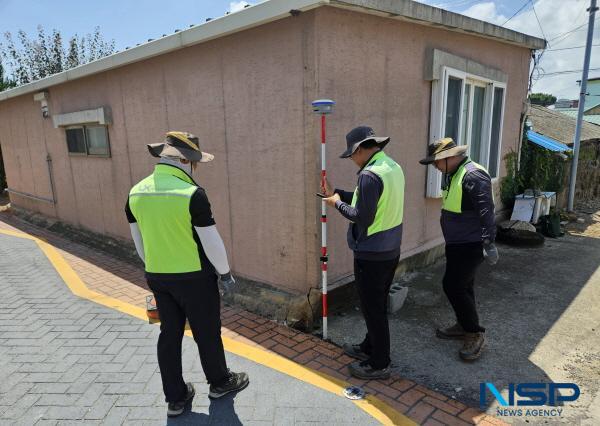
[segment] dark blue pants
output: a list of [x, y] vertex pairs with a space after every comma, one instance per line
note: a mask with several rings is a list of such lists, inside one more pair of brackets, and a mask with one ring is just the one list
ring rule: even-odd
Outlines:
[[155, 297], [161, 321], [157, 350], [158, 354], [158, 360], [165, 396], [167, 402], [176, 402], [185, 399], [186, 387], [182, 374], [182, 341], [187, 317], [196, 343], [198, 347], [202, 367], [208, 383], [218, 385], [228, 378], [228, 374], [221, 334], [220, 307], [220, 296], [217, 283], [217, 277], [213, 271], [200, 273], [199, 278], [176, 280], [165, 280], [153, 278], [147, 278], [147, 282]]
[[368, 363], [373, 369], [380, 369], [388, 367], [391, 361], [390, 356], [390, 339], [387, 307], [390, 287], [392, 283], [399, 258], [397, 257], [391, 260], [383, 261], [378, 261], [354, 259], [354, 273], [362, 310], [367, 329], [367, 333], [361, 345], [361, 350], [370, 356]]
[[482, 243], [465, 243], [467, 244], [446, 245], [445, 251], [446, 255], [446, 269], [443, 281], [443, 288], [446, 295], [455, 312], [458, 324], [467, 332], [485, 332], [484, 328], [480, 326], [476, 305], [474, 290], [475, 277], [477, 269], [483, 261], [483, 250]]

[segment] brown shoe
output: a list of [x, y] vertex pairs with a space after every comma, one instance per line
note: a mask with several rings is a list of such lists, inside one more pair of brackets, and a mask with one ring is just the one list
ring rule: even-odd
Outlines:
[[441, 339], [460, 340], [464, 340], [465, 336], [465, 330], [458, 324], [453, 325], [453, 326], [443, 329], [438, 328], [436, 331], [436, 336]]
[[461, 359], [467, 361], [473, 361], [479, 358], [485, 344], [485, 334], [482, 332], [478, 332], [476, 333], [465, 333], [464, 343], [462, 348], [460, 349], [459, 354]]

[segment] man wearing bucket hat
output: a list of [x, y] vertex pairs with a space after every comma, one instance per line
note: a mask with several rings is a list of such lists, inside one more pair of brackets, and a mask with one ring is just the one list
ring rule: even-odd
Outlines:
[[365, 126], [358, 126], [346, 135], [347, 149], [341, 154], [340, 158], [351, 158], [358, 168], [358, 184], [354, 192], [348, 192], [338, 189], [333, 190], [328, 181], [321, 190], [328, 196], [325, 200], [330, 206], [334, 207], [350, 222], [347, 234], [348, 245], [354, 254], [354, 273], [367, 330], [364, 340], [358, 344], [344, 346], [345, 353], [360, 360], [350, 365], [350, 373], [357, 378], [366, 379], [387, 379], [390, 375], [390, 341], [387, 308], [388, 295], [399, 259], [402, 236], [402, 229], [404, 194], [405, 183], [402, 168], [382, 150], [391, 139], [387, 137], [376, 137], [372, 128]]
[[457, 323], [451, 327], [436, 330], [437, 338], [463, 340], [463, 346], [459, 352], [460, 359], [471, 361], [478, 359], [485, 344], [485, 329], [480, 325], [474, 296], [474, 282], [477, 269], [485, 257], [492, 266], [498, 261], [498, 252], [494, 242], [496, 233], [491, 179], [484, 167], [471, 160], [467, 155], [468, 145], [459, 146], [450, 138], [444, 138], [428, 146], [428, 156], [419, 162], [425, 165], [431, 164], [444, 174], [444, 185], [441, 215], [441, 226], [446, 243], [446, 269], [443, 281], [443, 289], [456, 314]]
[[158, 360], [169, 417], [180, 415], [194, 396], [195, 390], [191, 383], [185, 383], [182, 374], [182, 340], [187, 317], [199, 351], [202, 367], [209, 385], [209, 397], [217, 398], [246, 387], [249, 382], [247, 373], [231, 373], [227, 367], [221, 335], [219, 280], [227, 290], [236, 282], [231, 275], [224, 245], [216, 227], [205, 190], [197, 185], [191, 175], [197, 164], [212, 161], [214, 156], [201, 151], [197, 137], [187, 132], [167, 132], [164, 142], [147, 145], [150, 154], [160, 159], [152, 174], [133, 186], [128, 197], [126, 212], [137, 251], [145, 266], [147, 282], [156, 300], [161, 322], [161, 330], [158, 342]]

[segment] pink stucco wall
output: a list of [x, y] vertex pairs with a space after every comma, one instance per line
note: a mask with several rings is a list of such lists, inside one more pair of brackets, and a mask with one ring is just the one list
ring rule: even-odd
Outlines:
[[[215, 162], [200, 167], [194, 177], [207, 190], [218, 226], [227, 247], [234, 272], [241, 276], [295, 292], [303, 292], [319, 283], [318, 249], [320, 245], [319, 203], [313, 193], [318, 189], [319, 155], [319, 125], [308, 104], [316, 98], [327, 97], [337, 100], [337, 111], [329, 118], [329, 172], [332, 180], [341, 187], [352, 188], [356, 179], [354, 165], [336, 157], [343, 147], [345, 133], [356, 124], [368, 124], [393, 139], [387, 150], [404, 167], [407, 183], [403, 255], [413, 254], [439, 242], [439, 201], [424, 199], [425, 168], [416, 163], [426, 150], [429, 121], [430, 83], [422, 79], [426, 50], [432, 46], [500, 69], [509, 75], [502, 146], [503, 152], [517, 145], [519, 115], [525, 94], [529, 50], [433, 28], [329, 8], [320, 9], [114, 70], [49, 88], [51, 115], [105, 106], [112, 109], [113, 122], [109, 127], [111, 158], [74, 157], [67, 154], [64, 130], [53, 128], [51, 120], [41, 118], [39, 106], [31, 94], [0, 102], [0, 139], [10, 188], [48, 198], [51, 194], [45, 155], [52, 156], [57, 202], [55, 206], [12, 194], [12, 203], [99, 233], [129, 239], [129, 229], [122, 209], [130, 186], [151, 172], [154, 160], [147, 152], [145, 144], [159, 141], [167, 130], [185, 130], [199, 135], [203, 149], [216, 155]], [[332, 281], [352, 273], [351, 255], [345, 244], [346, 221], [331, 211], [329, 243], [331, 256], [330, 268]]]
[[[337, 158], [345, 144], [345, 134], [354, 126], [364, 124], [372, 126], [378, 135], [391, 136], [391, 141], [385, 150], [403, 167], [406, 180], [402, 257], [406, 257], [442, 242], [439, 221], [441, 201], [425, 198], [426, 168], [417, 162], [425, 155], [428, 142], [431, 95], [431, 82], [423, 79], [428, 50], [436, 48], [500, 70], [509, 75], [508, 80], [501, 156], [518, 146], [520, 116], [526, 93], [530, 50], [491, 40], [432, 27], [331, 8], [321, 8], [317, 14], [316, 25], [320, 42], [317, 54], [319, 94], [336, 100], [338, 107], [330, 121], [328, 155], [330, 159], [328, 173], [332, 182], [339, 187], [352, 190], [356, 183], [356, 167], [351, 161]], [[348, 222], [335, 212], [331, 212], [329, 237], [331, 277], [336, 278], [351, 274], [352, 255], [347, 248], [345, 237]], [[500, 176], [506, 174], [502, 163]]]

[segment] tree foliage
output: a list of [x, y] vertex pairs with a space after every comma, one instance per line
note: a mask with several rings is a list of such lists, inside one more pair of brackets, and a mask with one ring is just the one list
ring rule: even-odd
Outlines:
[[47, 34], [42, 26], [38, 26], [37, 34], [31, 37], [22, 30], [17, 31], [16, 38], [9, 32], [4, 33], [4, 43], [0, 42], [0, 56], [4, 61], [10, 74], [10, 80], [17, 85], [23, 85], [89, 62], [114, 53], [115, 47], [115, 40], [105, 41], [100, 32], [100, 28], [96, 27], [93, 33], [80, 37], [76, 34], [69, 39], [65, 48], [62, 34], [56, 29], [52, 30], [51, 34]]
[[508, 174], [501, 180], [501, 200], [506, 207], [512, 207], [514, 203], [514, 197], [528, 189], [536, 191], [550, 191], [559, 193], [565, 188], [565, 180], [569, 162], [564, 158], [556, 153], [529, 142], [526, 135], [529, 128], [526, 124], [524, 129], [520, 154], [520, 162], [516, 151], [511, 151], [504, 157]]
[[530, 100], [531, 104], [545, 106], [553, 105], [556, 101], [558, 99], [554, 96], [550, 94], [542, 93], [532, 93], [530, 96]]
[[2, 61], [0, 59], [0, 92], [6, 90], [15, 86], [15, 82], [12, 81], [5, 77], [4, 72], [4, 68], [2, 64]]

